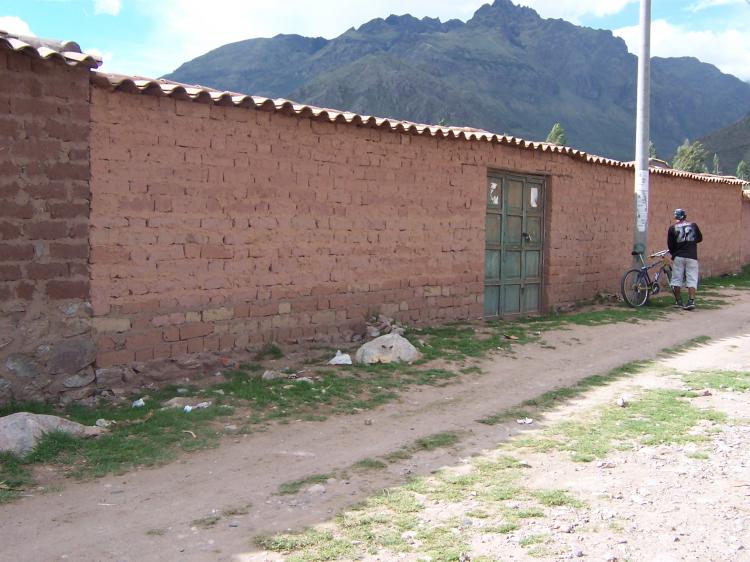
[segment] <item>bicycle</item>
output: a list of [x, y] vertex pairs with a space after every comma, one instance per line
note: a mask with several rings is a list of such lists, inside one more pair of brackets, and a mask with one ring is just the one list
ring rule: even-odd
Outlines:
[[[624, 300], [629, 306], [636, 308], [646, 305], [650, 297], [659, 293], [662, 289], [660, 281], [663, 274], [666, 278], [668, 284], [671, 278], [671, 263], [667, 255], [669, 250], [663, 250], [650, 255], [649, 258], [659, 258], [650, 264], [646, 264], [642, 254], [638, 252], [632, 252], [631, 255], [639, 257], [642, 267], [628, 270], [623, 276], [621, 282], [621, 293]], [[649, 271], [658, 267], [659, 268], [652, 280]]]

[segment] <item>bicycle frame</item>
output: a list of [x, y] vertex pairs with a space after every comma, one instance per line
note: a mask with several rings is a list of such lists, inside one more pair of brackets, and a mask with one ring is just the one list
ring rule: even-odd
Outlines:
[[[652, 295], [658, 294], [661, 290], [660, 280], [664, 273], [669, 280], [670, 263], [666, 257], [668, 251], [664, 250], [650, 255], [649, 258], [659, 258], [651, 263], [647, 263], [642, 254], [633, 252], [633, 257], [637, 256], [641, 263], [641, 267], [636, 267], [629, 270], [623, 275], [621, 282], [621, 292], [623, 299], [629, 306], [636, 307], [644, 306]], [[657, 268], [657, 270], [652, 278], [650, 271]]]
[[[658, 294], [661, 289], [659, 282], [662, 274], [666, 274], [666, 268], [670, 266], [665, 257], [668, 253], [668, 250], [663, 250], [650, 255], [649, 258], [659, 258], [659, 259], [649, 264], [646, 263], [644, 259], [643, 254], [639, 253], [637, 255], [642, 265], [640, 269], [647, 279], [649, 287], [649, 293], [652, 295]], [[653, 279], [650, 277], [649, 271], [658, 267], [658, 269]]]

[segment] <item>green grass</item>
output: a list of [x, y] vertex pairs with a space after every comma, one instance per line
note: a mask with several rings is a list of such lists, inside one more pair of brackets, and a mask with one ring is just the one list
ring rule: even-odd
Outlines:
[[363, 471], [374, 470], [378, 470], [386, 468], [387, 464], [379, 460], [370, 458], [360, 460], [352, 465], [352, 469], [357, 470]]
[[457, 433], [451, 432], [442, 432], [422, 438], [416, 440], [411, 444], [386, 454], [383, 458], [391, 463], [410, 458], [416, 453], [423, 451], [429, 451], [444, 447], [448, 447], [454, 445], [459, 441], [460, 437]]
[[698, 442], [706, 438], [690, 434], [690, 430], [701, 420], [722, 421], [725, 417], [721, 412], [696, 408], [683, 398], [684, 392], [659, 389], [645, 392], [639, 399], [632, 402], [625, 408], [610, 406], [604, 408], [589, 420], [561, 422], [543, 431], [540, 437], [521, 438], [514, 441], [514, 445], [542, 452], [553, 450], [568, 451], [574, 461], [589, 462], [605, 456], [612, 450], [632, 448], [635, 444], [650, 445], [673, 443]]
[[279, 486], [278, 495], [291, 495], [296, 494], [304, 487], [315, 484], [322, 484], [335, 476], [332, 474], [315, 474], [305, 478], [286, 482]]
[[704, 293], [704, 289], [726, 288], [731, 287], [744, 290], [750, 289], [750, 265], [747, 265], [742, 268], [740, 272], [736, 274], [731, 274], [724, 276], [705, 279], [701, 280], [699, 292], [699, 296]]
[[206, 529], [210, 528], [216, 525], [220, 521], [221, 517], [217, 515], [212, 515], [197, 519], [196, 519], [191, 522], [191, 526]]
[[570, 496], [566, 490], [537, 490], [532, 492], [532, 496], [541, 504], [545, 506], [552, 507], [569, 506], [577, 508], [585, 507], [584, 503]]
[[281, 348], [275, 343], [271, 342], [266, 344], [256, 353], [255, 358], [256, 361], [261, 361], [267, 359], [279, 359], [284, 357], [284, 354]]
[[0, 504], [8, 502], [16, 498], [23, 489], [33, 483], [32, 475], [21, 459], [15, 455], [9, 452], [0, 452]]
[[750, 390], [750, 372], [746, 371], [716, 370], [701, 371], [686, 373], [682, 375], [683, 380], [689, 385], [694, 388], [709, 388], [719, 390], [727, 390], [731, 389], [738, 392], [744, 392]]

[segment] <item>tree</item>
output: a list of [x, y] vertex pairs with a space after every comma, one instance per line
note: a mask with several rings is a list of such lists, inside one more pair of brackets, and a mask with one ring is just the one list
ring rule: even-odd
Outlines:
[[648, 150], [649, 158], [657, 158], [657, 155], [655, 146], [653, 142], [649, 140]]
[[719, 159], [718, 154], [715, 153], [713, 157], [713, 168], [712, 173], [715, 174], [721, 174], [720, 163]]
[[563, 128], [560, 123], [555, 123], [547, 137], [546, 142], [554, 145], [563, 146], [567, 145], [567, 140], [565, 132]]
[[672, 164], [673, 169], [696, 173], [700, 173], [707, 172], [707, 168], [705, 162], [707, 155], [706, 151], [701, 143], [697, 141], [691, 144], [687, 138], [684, 143], [678, 148]]
[[739, 162], [736, 173], [736, 177], [746, 181], [750, 181], [750, 168], [746, 162], [743, 160]]

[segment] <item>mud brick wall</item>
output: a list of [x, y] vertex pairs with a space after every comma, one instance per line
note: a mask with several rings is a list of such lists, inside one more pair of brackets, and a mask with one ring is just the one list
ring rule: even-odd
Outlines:
[[745, 194], [742, 200], [742, 265], [750, 264], [750, 194]]
[[26, 399], [65, 395], [68, 399], [80, 396], [79, 388], [93, 380], [94, 345], [90, 333], [89, 277], [88, 273], [89, 161], [89, 73], [87, 68], [71, 68], [63, 63], [39, 60], [17, 53], [0, 51], [0, 404], [11, 398]]
[[[346, 336], [362, 327], [367, 314], [382, 312], [412, 323], [478, 318], [482, 315], [485, 194], [488, 169], [547, 176], [544, 308], [548, 309], [593, 297], [597, 292], [618, 293], [621, 274], [629, 267], [632, 242], [633, 170], [578, 161], [567, 156], [488, 143], [422, 137], [255, 110], [111, 91], [95, 87], [92, 91], [92, 174], [91, 255], [92, 301], [100, 367], [279, 340]], [[739, 187], [652, 174], [649, 249], [663, 249], [674, 207], [686, 207], [707, 235], [701, 254], [704, 275], [737, 270], [741, 261]]]
[[92, 205], [91, 254], [92, 298], [101, 366], [247, 345], [273, 339], [283, 341], [315, 337], [343, 337], [363, 328], [367, 315], [379, 311], [411, 323], [480, 317], [482, 313], [484, 221], [484, 184], [462, 181], [461, 163], [444, 159], [437, 140], [314, 121], [267, 112], [92, 89]]

